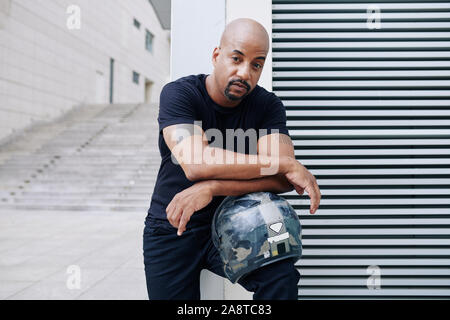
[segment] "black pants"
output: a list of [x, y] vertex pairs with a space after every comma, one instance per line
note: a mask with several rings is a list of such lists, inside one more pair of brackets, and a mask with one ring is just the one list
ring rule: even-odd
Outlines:
[[[187, 229], [181, 236], [177, 236], [175, 228], [170, 225], [168, 221], [163, 220], [147, 219], [143, 236], [143, 251], [148, 295], [150, 300], [200, 300], [200, 273], [202, 269], [207, 269], [218, 275], [225, 277], [223, 269], [223, 263], [217, 250], [214, 246], [211, 237], [211, 229], [210, 224], [200, 223], [191, 220], [187, 225]], [[278, 299], [285, 300], [296, 300], [298, 296], [297, 286], [300, 276], [295, 267], [293, 259], [285, 259], [257, 269], [238, 281], [248, 291], [254, 292], [253, 299], [258, 300]]]

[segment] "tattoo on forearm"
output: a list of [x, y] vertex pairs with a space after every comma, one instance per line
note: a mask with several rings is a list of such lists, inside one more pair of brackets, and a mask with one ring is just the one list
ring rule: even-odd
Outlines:
[[202, 129], [192, 124], [179, 124], [177, 125], [176, 125], [175, 129], [172, 133], [172, 138], [176, 143], [177, 144], [181, 142], [184, 138], [189, 137], [195, 135], [202, 135]]

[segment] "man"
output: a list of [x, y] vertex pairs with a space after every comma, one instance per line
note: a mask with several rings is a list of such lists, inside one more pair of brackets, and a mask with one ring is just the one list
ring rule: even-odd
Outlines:
[[[286, 125], [285, 109], [279, 98], [257, 85], [269, 48], [269, 37], [263, 26], [251, 19], [237, 19], [227, 25], [220, 41], [220, 46], [214, 49], [212, 59], [214, 70], [210, 75], [199, 74], [181, 78], [166, 85], [161, 92], [159, 116], [159, 147], [162, 159], [146, 221], [143, 243], [145, 269], [149, 299], [200, 299], [199, 277], [201, 269], [207, 269], [221, 276], [225, 276], [221, 259], [211, 240], [211, 221], [216, 208], [226, 196], [243, 194], [260, 191], [283, 193], [295, 189], [300, 194], [307, 192], [311, 199], [310, 213], [314, 213], [319, 206], [321, 195], [314, 176], [295, 159], [293, 146]], [[283, 260], [263, 267], [250, 273], [238, 282], [245, 288], [254, 293], [253, 299], [297, 299], [297, 286], [299, 275], [292, 260]], [[236, 152], [235, 138], [250, 130], [257, 132], [257, 143], [245, 143], [245, 151]], [[206, 132], [213, 132], [214, 138], [210, 140]]]

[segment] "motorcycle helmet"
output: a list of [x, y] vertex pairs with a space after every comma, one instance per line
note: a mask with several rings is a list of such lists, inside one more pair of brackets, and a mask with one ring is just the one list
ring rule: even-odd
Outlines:
[[237, 196], [229, 196], [224, 199], [215, 212], [212, 223], [212, 237], [214, 245], [218, 250], [224, 265], [224, 271], [228, 279], [233, 283], [237, 282], [240, 278], [261, 267], [283, 259], [292, 259], [296, 262], [300, 257], [302, 252], [301, 233], [301, 224], [295, 211], [289, 203], [279, 195], [268, 192], [258, 192]]

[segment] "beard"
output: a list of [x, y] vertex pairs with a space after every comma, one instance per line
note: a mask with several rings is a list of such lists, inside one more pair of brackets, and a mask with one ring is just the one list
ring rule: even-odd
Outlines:
[[[250, 90], [250, 86], [244, 81], [238, 80], [233, 80], [231, 81], [230, 81], [224, 91], [224, 94], [229, 100], [234, 101], [238, 101], [244, 99], [248, 94]], [[230, 94], [230, 89], [233, 84], [237, 84], [235, 83], [239, 83], [245, 86], [246, 88], [246, 92], [241, 96], [237, 96], [231, 93]]]

